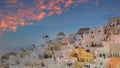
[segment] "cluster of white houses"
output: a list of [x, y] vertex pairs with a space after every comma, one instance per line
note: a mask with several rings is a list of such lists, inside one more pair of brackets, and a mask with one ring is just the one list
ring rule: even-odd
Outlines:
[[68, 35], [70, 36], [64, 36], [66, 35], [62, 32], [60, 32], [57, 34], [57, 38], [53, 40], [49, 40], [49, 36], [47, 35], [43, 37], [46, 42], [40, 46], [38, 46], [32, 45], [32, 48], [24, 49], [21, 50], [21, 52], [17, 53], [14, 52], [6, 53], [1, 57], [1, 66], [0, 68], [120, 68], [120, 17], [115, 17], [117, 18], [112, 18], [108, 20], [108, 24], [104, 26], [100, 27], [90, 28], [80, 28], [77, 33], [73, 34]]

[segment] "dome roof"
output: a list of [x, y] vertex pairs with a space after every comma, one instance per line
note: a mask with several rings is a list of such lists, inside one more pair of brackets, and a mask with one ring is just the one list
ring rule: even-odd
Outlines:
[[46, 35], [43, 37], [47, 38], [50, 36]]
[[66, 35], [62, 32], [58, 32], [57, 36], [64, 36]]

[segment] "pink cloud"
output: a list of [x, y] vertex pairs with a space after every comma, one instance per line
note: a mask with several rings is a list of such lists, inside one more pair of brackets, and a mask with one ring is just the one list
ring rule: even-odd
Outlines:
[[95, 5], [98, 5], [99, 0], [95, 0]]
[[55, 13], [52, 11], [48, 13], [48, 16], [51, 16]]
[[71, 5], [73, 5], [71, 4], [75, 1], [73, 0], [69, 0], [65, 3], [65, 7], [69, 7]]
[[[10, 3], [12, 5], [6, 6], [8, 5], [3, 6], [4, 8], [5, 9], [0, 9], [0, 34], [2, 34], [7, 31], [11, 31], [15, 32], [19, 26], [32, 25], [35, 23], [31, 22], [26, 22], [26, 20], [30, 20], [28, 21], [34, 20], [39, 21], [46, 17], [47, 16], [52, 16], [54, 14], [60, 15], [61, 14], [66, 10], [68, 10], [70, 6], [78, 5], [78, 4], [89, 1], [87, 0], [36, 0], [32, 3], [30, 5], [26, 5], [22, 3], [24, 2], [18, 2], [18, 0], [6, 0], [6, 3]], [[17, 9], [14, 10], [16, 11], [11, 10], [7, 11], [9, 10], [5, 10], [10, 8], [12, 7], [17, 8]], [[96, 0], [95, 3], [97, 5], [99, 0]], [[17, 5], [15, 5], [15, 7], [14, 6], [14, 4], [15, 4], [17, 3]], [[47, 1], [48, 3], [46, 4], [45, 2]], [[3, 13], [6, 12], [6, 14]]]
[[6, 3], [16, 4], [17, 2], [17, 0], [6, 0]]
[[10, 0], [12, 4], [13, 2], [13, 4], [17, 3], [17, 0]]
[[46, 13], [44, 12], [40, 12], [37, 17], [36, 20], [38, 20], [38, 21], [43, 19], [46, 15]]

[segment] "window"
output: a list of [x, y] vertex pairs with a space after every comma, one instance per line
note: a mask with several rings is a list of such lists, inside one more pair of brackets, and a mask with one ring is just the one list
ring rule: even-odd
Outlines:
[[120, 34], [120, 29], [118, 29], [118, 34]]
[[113, 23], [113, 28], [115, 26]]
[[67, 48], [70, 49], [70, 47]]
[[120, 25], [120, 20], [117, 20], [117, 25]]
[[99, 64], [102, 65], [102, 63]]
[[97, 66], [94, 67], [97, 68]]
[[98, 32], [100, 33], [102, 31], [99, 30]]
[[117, 25], [119, 25], [120, 23], [118, 21]]
[[93, 34], [93, 32], [90, 33]]
[[90, 65], [86, 65], [86, 68], [90, 68]]
[[100, 57], [102, 57], [102, 54], [100, 54]]
[[89, 67], [89, 65], [86, 65], [86, 67]]

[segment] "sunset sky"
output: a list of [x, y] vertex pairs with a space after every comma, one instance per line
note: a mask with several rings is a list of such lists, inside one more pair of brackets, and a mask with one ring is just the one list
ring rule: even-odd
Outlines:
[[55, 38], [57, 33], [60, 31], [64, 32], [67, 35], [71, 33], [75, 33], [79, 28], [84, 27], [90, 27], [90, 28], [103, 26], [103, 25], [107, 24], [108, 19], [113, 17], [120, 16], [120, 0], [0, 0], [0, 48], [19, 47], [24, 47], [31, 44], [36, 43], [34, 44], [40, 45], [42, 42], [42, 38], [43, 33], [49, 35], [51, 39]]

